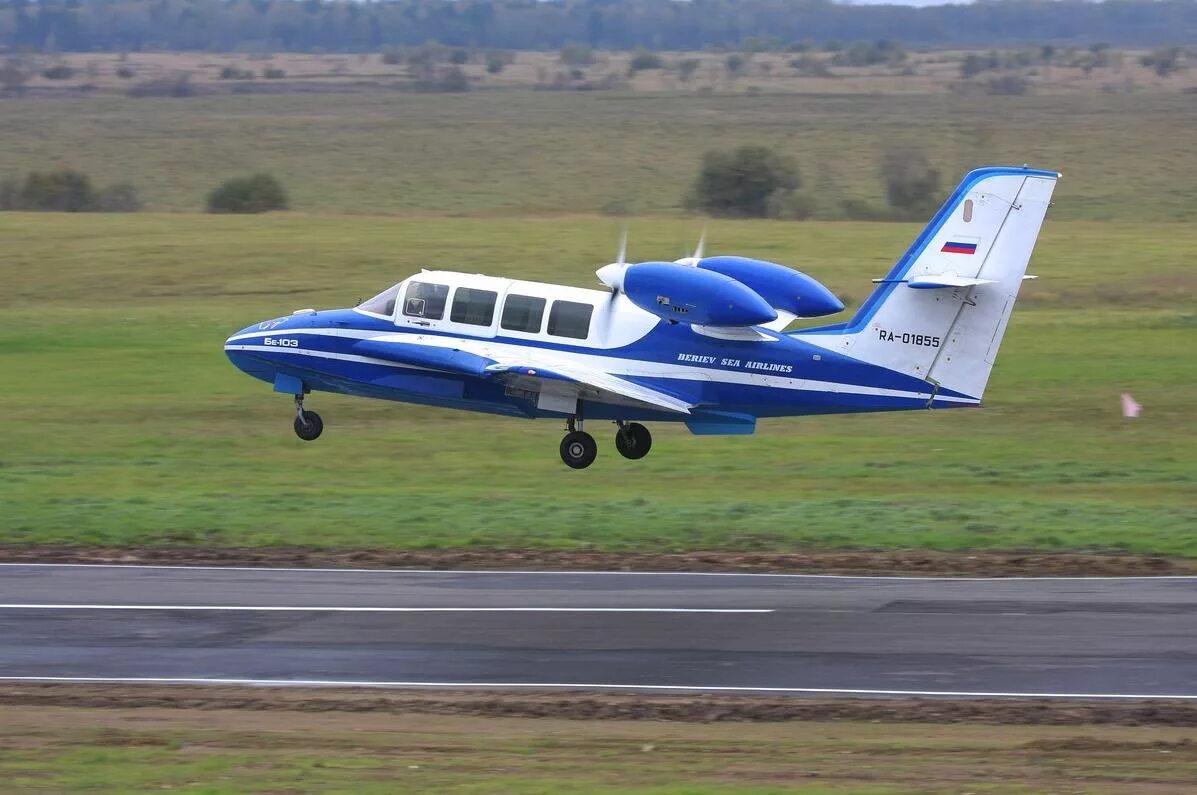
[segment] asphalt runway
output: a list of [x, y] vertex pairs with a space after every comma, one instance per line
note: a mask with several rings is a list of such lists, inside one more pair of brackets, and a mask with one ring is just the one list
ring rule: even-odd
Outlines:
[[666, 573], [452, 572], [151, 567], [2, 564], [0, 568], [0, 680], [239, 682], [251, 684], [368, 684], [381, 686], [582, 688], [883, 695], [1114, 697], [1197, 699], [1197, 577], [1123, 578], [961, 579]]

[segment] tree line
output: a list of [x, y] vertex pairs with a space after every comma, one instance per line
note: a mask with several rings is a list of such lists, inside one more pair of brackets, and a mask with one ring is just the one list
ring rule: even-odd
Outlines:
[[183, 50], [198, 51], [364, 51], [437, 42], [453, 46], [532, 50], [555, 49], [572, 43], [607, 49], [695, 50], [714, 47], [778, 49], [802, 42], [823, 44], [889, 38], [923, 46], [987, 46], [1029, 41], [1147, 45], [1183, 44], [1197, 40], [1197, 0], [1006, 0], [930, 7], [847, 5], [821, 0], [429, 0], [131, 0], [0, 0], [0, 48], [18, 52]]
[[[53, 171], [30, 171], [23, 180], [9, 179], [0, 181], [0, 211], [71, 212], [136, 212], [144, 206], [132, 183], [123, 182], [96, 189], [87, 173], [70, 168]], [[288, 209], [289, 201], [286, 191], [274, 176], [264, 171], [247, 176], [227, 179], [207, 195], [206, 210], [212, 213], [257, 213]]]

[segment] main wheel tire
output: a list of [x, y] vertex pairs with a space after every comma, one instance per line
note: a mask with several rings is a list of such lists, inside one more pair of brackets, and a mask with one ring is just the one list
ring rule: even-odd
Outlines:
[[597, 445], [594, 439], [590, 434], [580, 431], [575, 431], [567, 434], [562, 440], [560, 446], [560, 454], [563, 461], [567, 466], [576, 469], [582, 469], [587, 467], [595, 460], [597, 453]]
[[615, 442], [618, 452], [627, 459], [635, 460], [645, 457], [651, 448], [652, 440], [651, 435], [646, 427], [638, 423], [630, 423], [620, 428], [616, 434]]
[[297, 436], [306, 441], [312, 441], [316, 439], [321, 435], [323, 428], [321, 416], [314, 411], [303, 411], [303, 419], [297, 416], [294, 422], [294, 429]]

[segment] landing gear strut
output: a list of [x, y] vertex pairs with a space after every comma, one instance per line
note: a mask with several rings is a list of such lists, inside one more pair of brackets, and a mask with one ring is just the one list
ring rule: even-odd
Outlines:
[[628, 459], [634, 460], [642, 458], [650, 451], [652, 442], [651, 434], [646, 427], [638, 423], [626, 423], [617, 421], [618, 428], [615, 438], [616, 448], [621, 455]]
[[304, 399], [302, 395], [296, 395], [294, 399], [296, 408], [296, 417], [294, 423], [294, 429], [297, 436], [301, 439], [307, 441], [313, 441], [321, 435], [323, 428], [323, 424], [320, 415], [312, 411], [305, 411], [303, 407]]
[[597, 455], [597, 445], [593, 437], [582, 429], [583, 423], [581, 412], [581, 401], [579, 401], [578, 410], [576, 414], [569, 417], [567, 421], [567, 432], [560, 445], [560, 454], [563, 461], [567, 466], [576, 469], [582, 469], [588, 467], [595, 459]]

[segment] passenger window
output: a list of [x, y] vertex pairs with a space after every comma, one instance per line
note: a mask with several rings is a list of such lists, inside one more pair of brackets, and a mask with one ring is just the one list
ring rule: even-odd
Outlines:
[[480, 326], [490, 326], [492, 322], [497, 298], [497, 292], [461, 287], [455, 293], [450, 318], [452, 322]]
[[554, 302], [549, 317], [547, 330], [549, 334], [559, 336], [580, 339], [585, 339], [588, 335], [593, 306], [589, 304], [559, 300]]
[[447, 285], [417, 282], [410, 282], [407, 290], [403, 313], [407, 316], [440, 320], [443, 316], [449, 289]]
[[514, 294], [510, 294], [506, 298], [500, 324], [502, 329], [533, 333], [539, 333], [547, 300], [543, 298]]

